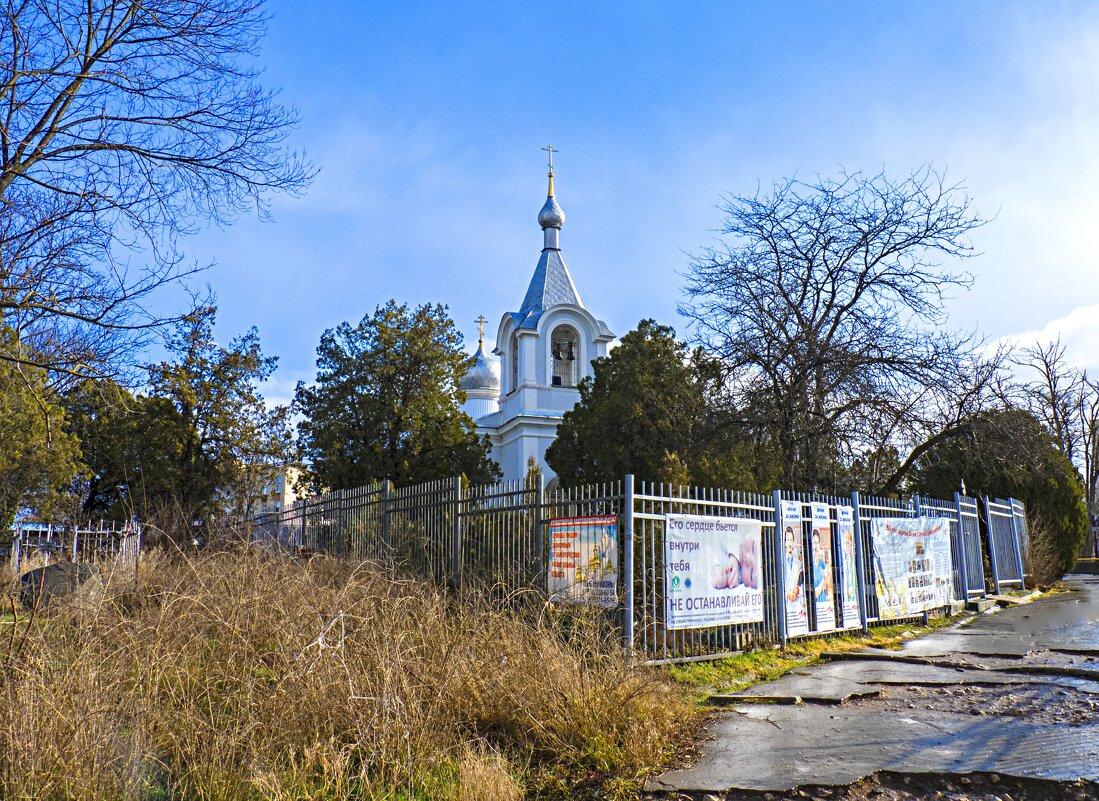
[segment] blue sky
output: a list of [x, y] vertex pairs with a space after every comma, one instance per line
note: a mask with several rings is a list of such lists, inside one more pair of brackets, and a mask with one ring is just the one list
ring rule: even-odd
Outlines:
[[557, 197], [568, 217], [561, 237], [563, 253], [587, 307], [621, 335], [646, 316], [685, 329], [675, 310], [689, 253], [713, 241], [722, 193], [749, 194], [786, 176], [834, 175], [840, 167], [902, 176], [927, 161], [965, 184], [980, 213], [996, 219], [974, 236], [982, 255], [964, 265], [977, 276], [974, 288], [951, 301], [951, 323], [995, 338], [1063, 336], [1080, 365], [1099, 366], [1099, 4], [983, 2], [655, 3], [367, 3], [270, 0], [272, 19], [261, 57], [267, 79], [303, 117], [293, 141], [321, 170], [306, 197], [275, 199], [272, 222], [243, 219], [228, 229], [203, 231], [186, 245], [191, 258], [216, 265], [203, 277], [219, 295], [218, 335], [226, 339], [255, 324], [267, 351], [281, 360], [268, 397], [287, 399], [296, 380], [313, 378], [319, 334], [345, 320], [356, 321], [391, 297], [407, 303], [443, 302], [475, 348], [477, 315], [485, 314], [492, 332], [504, 312], [518, 307], [542, 246], [536, 215], [545, 197], [545, 143], [556, 146]]

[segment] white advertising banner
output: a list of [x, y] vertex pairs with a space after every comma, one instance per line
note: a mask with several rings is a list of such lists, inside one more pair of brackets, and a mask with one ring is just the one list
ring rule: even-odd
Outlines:
[[802, 528], [801, 503], [796, 501], [781, 501], [780, 506], [780, 528], [782, 535], [782, 564], [785, 599], [786, 631], [788, 637], [809, 634]]
[[836, 627], [832, 542], [828, 503], [811, 503], [812, 522], [811, 545], [811, 561], [813, 584], [812, 591], [817, 632], [833, 631]]
[[762, 564], [761, 522], [752, 519], [670, 514], [665, 517], [666, 524], [664, 553], [667, 606], [666, 628], [670, 630], [687, 629], [763, 621], [764, 615]]
[[551, 601], [585, 604], [612, 608], [618, 605], [617, 575], [618, 551], [617, 518], [613, 516], [557, 518], [550, 521], [549, 529], [550, 547], [550, 567], [548, 579], [548, 589]]
[[839, 562], [841, 581], [841, 604], [842, 624], [844, 629], [858, 628], [862, 625], [858, 597], [858, 582], [853, 508], [848, 506], [837, 506], [837, 534], [840, 550]]
[[872, 521], [873, 562], [880, 619], [903, 618], [932, 609], [949, 605], [953, 597], [953, 573], [948, 518], [921, 517], [917, 518], [879, 518]]

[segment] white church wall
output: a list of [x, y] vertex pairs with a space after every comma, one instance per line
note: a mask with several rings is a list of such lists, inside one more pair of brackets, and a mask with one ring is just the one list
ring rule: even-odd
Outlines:
[[467, 392], [467, 399], [461, 408], [475, 421], [497, 411], [499, 406], [498, 398], [494, 395], [489, 397], [476, 397]]
[[534, 415], [508, 421], [489, 437], [493, 444], [492, 458], [497, 461], [505, 478], [512, 480], [521, 478], [526, 475], [529, 458], [533, 457], [542, 470], [547, 482], [556, 475], [545, 462], [545, 452], [555, 439], [560, 417], [554, 416], [535, 416]]

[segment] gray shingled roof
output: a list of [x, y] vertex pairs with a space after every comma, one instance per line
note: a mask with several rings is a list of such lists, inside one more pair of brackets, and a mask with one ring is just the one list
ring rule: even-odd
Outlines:
[[[569, 304], [585, 308], [571, 276], [558, 250], [546, 248], [542, 252], [521, 307], [520, 311], [511, 313], [516, 329], [535, 329], [542, 314], [548, 309], [561, 304]], [[601, 335], [614, 336], [602, 320], [598, 320]]]
[[546, 249], [542, 251], [519, 313], [525, 319], [539, 314], [547, 309], [560, 304], [569, 304], [583, 307], [582, 301], [561, 255], [559, 250]]

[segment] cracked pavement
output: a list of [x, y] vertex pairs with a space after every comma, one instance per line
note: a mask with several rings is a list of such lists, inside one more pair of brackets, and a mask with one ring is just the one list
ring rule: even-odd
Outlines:
[[899, 651], [873, 649], [834, 655], [833, 661], [796, 671], [727, 699], [732, 705], [710, 727], [697, 764], [656, 778], [645, 788], [653, 794], [725, 793], [738, 790], [783, 792], [804, 786], [846, 786], [883, 771], [904, 774], [989, 774], [1064, 782], [1099, 782], [1099, 577], [1073, 577], [1066, 581], [1068, 592], [1048, 595], [909, 642]]

